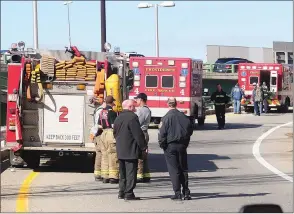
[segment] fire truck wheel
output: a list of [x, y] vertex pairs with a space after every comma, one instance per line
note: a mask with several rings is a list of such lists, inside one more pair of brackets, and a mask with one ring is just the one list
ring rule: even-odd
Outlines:
[[25, 151], [23, 155], [23, 158], [26, 163], [28, 168], [33, 169], [35, 169], [39, 167], [40, 163], [40, 154], [38, 152], [26, 151]]
[[198, 118], [197, 121], [199, 126], [203, 126], [205, 123], [205, 119], [203, 118]]

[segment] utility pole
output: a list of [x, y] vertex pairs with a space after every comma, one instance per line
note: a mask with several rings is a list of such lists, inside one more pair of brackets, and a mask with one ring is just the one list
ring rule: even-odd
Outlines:
[[34, 44], [34, 48], [35, 50], [39, 48], [38, 43], [38, 21], [37, 6], [37, 0], [34, 0], [33, 3], [33, 32]]
[[105, 0], [101, 0], [100, 2], [101, 16], [101, 52], [106, 52], [105, 47], [104, 49], [104, 45], [106, 42], [106, 9]]

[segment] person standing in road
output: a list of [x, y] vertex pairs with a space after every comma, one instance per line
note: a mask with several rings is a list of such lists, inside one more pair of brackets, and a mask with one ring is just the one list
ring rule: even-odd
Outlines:
[[211, 101], [215, 102], [214, 103], [215, 108], [215, 112], [218, 124], [218, 129], [222, 129], [225, 128], [225, 118], [226, 104], [228, 103], [229, 99], [229, 98], [226, 93], [226, 92], [223, 91], [221, 85], [219, 84], [217, 84], [217, 89], [211, 96]]
[[[193, 128], [189, 118], [177, 109], [177, 102], [175, 98], [169, 98], [167, 103], [169, 108], [169, 110], [166, 115], [162, 118], [159, 130], [158, 138], [159, 146], [163, 149], [166, 162], [175, 195], [170, 198], [173, 200], [182, 200], [182, 193], [185, 200], [191, 200], [190, 191], [188, 185], [188, 173], [187, 148], [189, 144], [191, 135], [193, 134]], [[182, 186], [182, 192], [180, 191]]]
[[[267, 86], [265, 82], [264, 81], [261, 87], [262, 91], [262, 97], [263, 101], [262, 102], [264, 110], [264, 113], [268, 113], [268, 105], [269, 91]], [[262, 113], [261, 111], [260, 113]]]
[[95, 144], [96, 154], [94, 168], [94, 176], [96, 181], [100, 181], [102, 180], [101, 173], [101, 161], [102, 157], [101, 150], [101, 141], [100, 136], [102, 132], [102, 127], [100, 126], [99, 128], [98, 123], [99, 119], [99, 115], [103, 108], [107, 107], [104, 101], [103, 104], [99, 106], [99, 102], [98, 104], [97, 100], [93, 100], [95, 108], [94, 113], [94, 125], [91, 129], [90, 133], [92, 142]]
[[240, 88], [238, 83], [232, 88], [231, 95], [232, 99], [233, 99], [234, 110], [234, 114], [241, 114], [241, 100], [243, 96], [244, 98], [244, 93], [242, 89]]
[[119, 191], [118, 198], [128, 200], [137, 200], [141, 198], [135, 197], [133, 190], [136, 186], [137, 181], [137, 177], [138, 159], [143, 157], [147, 155], [147, 145], [144, 134], [141, 128], [138, 117], [134, 112], [136, 111], [135, 106], [135, 100], [125, 100], [122, 104], [123, 110], [117, 118], [114, 123], [114, 136], [116, 140], [116, 144], [117, 152], [119, 163], [119, 174], [120, 178], [119, 183]]
[[[147, 96], [145, 93], [141, 93], [136, 97], [134, 98], [137, 103], [139, 107], [136, 112], [137, 116], [138, 116], [140, 125], [142, 130], [144, 134], [147, 145], [148, 146], [149, 139], [148, 128], [150, 123], [151, 117], [151, 112], [147, 105], [146, 104], [147, 100]], [[148, 155], [147, 155], [143, 157], [145, 158], [143, 159], [139, 159], [138, 165], [137, 180], [138, 183], [144, 182], [150, 182], [151, 177], [150, 176], [148, 161]]]
[[262, 103], [261, 105], [262, 99], [262, 91], [258, 84], [257, 83], [253, 83], [254, 88], [252, 92], [252, 101], [254, 104], [254, 108], [255, 116], [260, 116], [260, 115], [262, 111]]
[[119, 177], [118, 166], [118, 162], [116, 150], [116, 145], [113, 133], [113, 125], [115, 120], [117, 116], [117, 113], [113, 111], [113, 108], [115, 99], [111, 96], [107, 96], [105, 99], [106, 107], [100, 112], [98, 125], [102, 126], [103, 131], [100, 138], [101, 140], [101, 151], [102, 155], [101, 166], [101, 175], [103, 178], [103, 183], [111, 183], [113, 184], [118, 183]]

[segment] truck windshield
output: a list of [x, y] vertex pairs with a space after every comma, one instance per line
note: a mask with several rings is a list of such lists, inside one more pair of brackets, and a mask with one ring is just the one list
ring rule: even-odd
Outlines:
[[254, 76], [251, 76], [249, 81], [250, 83], [251, 86], [253, 83], [258, 83], [258, 77]]
[[150, 76], [146, 76], [145, 83], [146, 88], [156, 88], [158, 85], [158, 79], [156, 75], [148, 75]]
[[162, 76], [162, 82], [161, 80], [162, 84], [162, 88], [173, 88], [174, 86], [174, 77], [172, 76]]

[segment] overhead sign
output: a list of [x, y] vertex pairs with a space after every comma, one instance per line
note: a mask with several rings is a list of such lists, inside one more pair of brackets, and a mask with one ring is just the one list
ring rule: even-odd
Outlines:
[[146, 68], [145, 71], [148, 72], [173, 72], [177, 70], [174, 68]]

